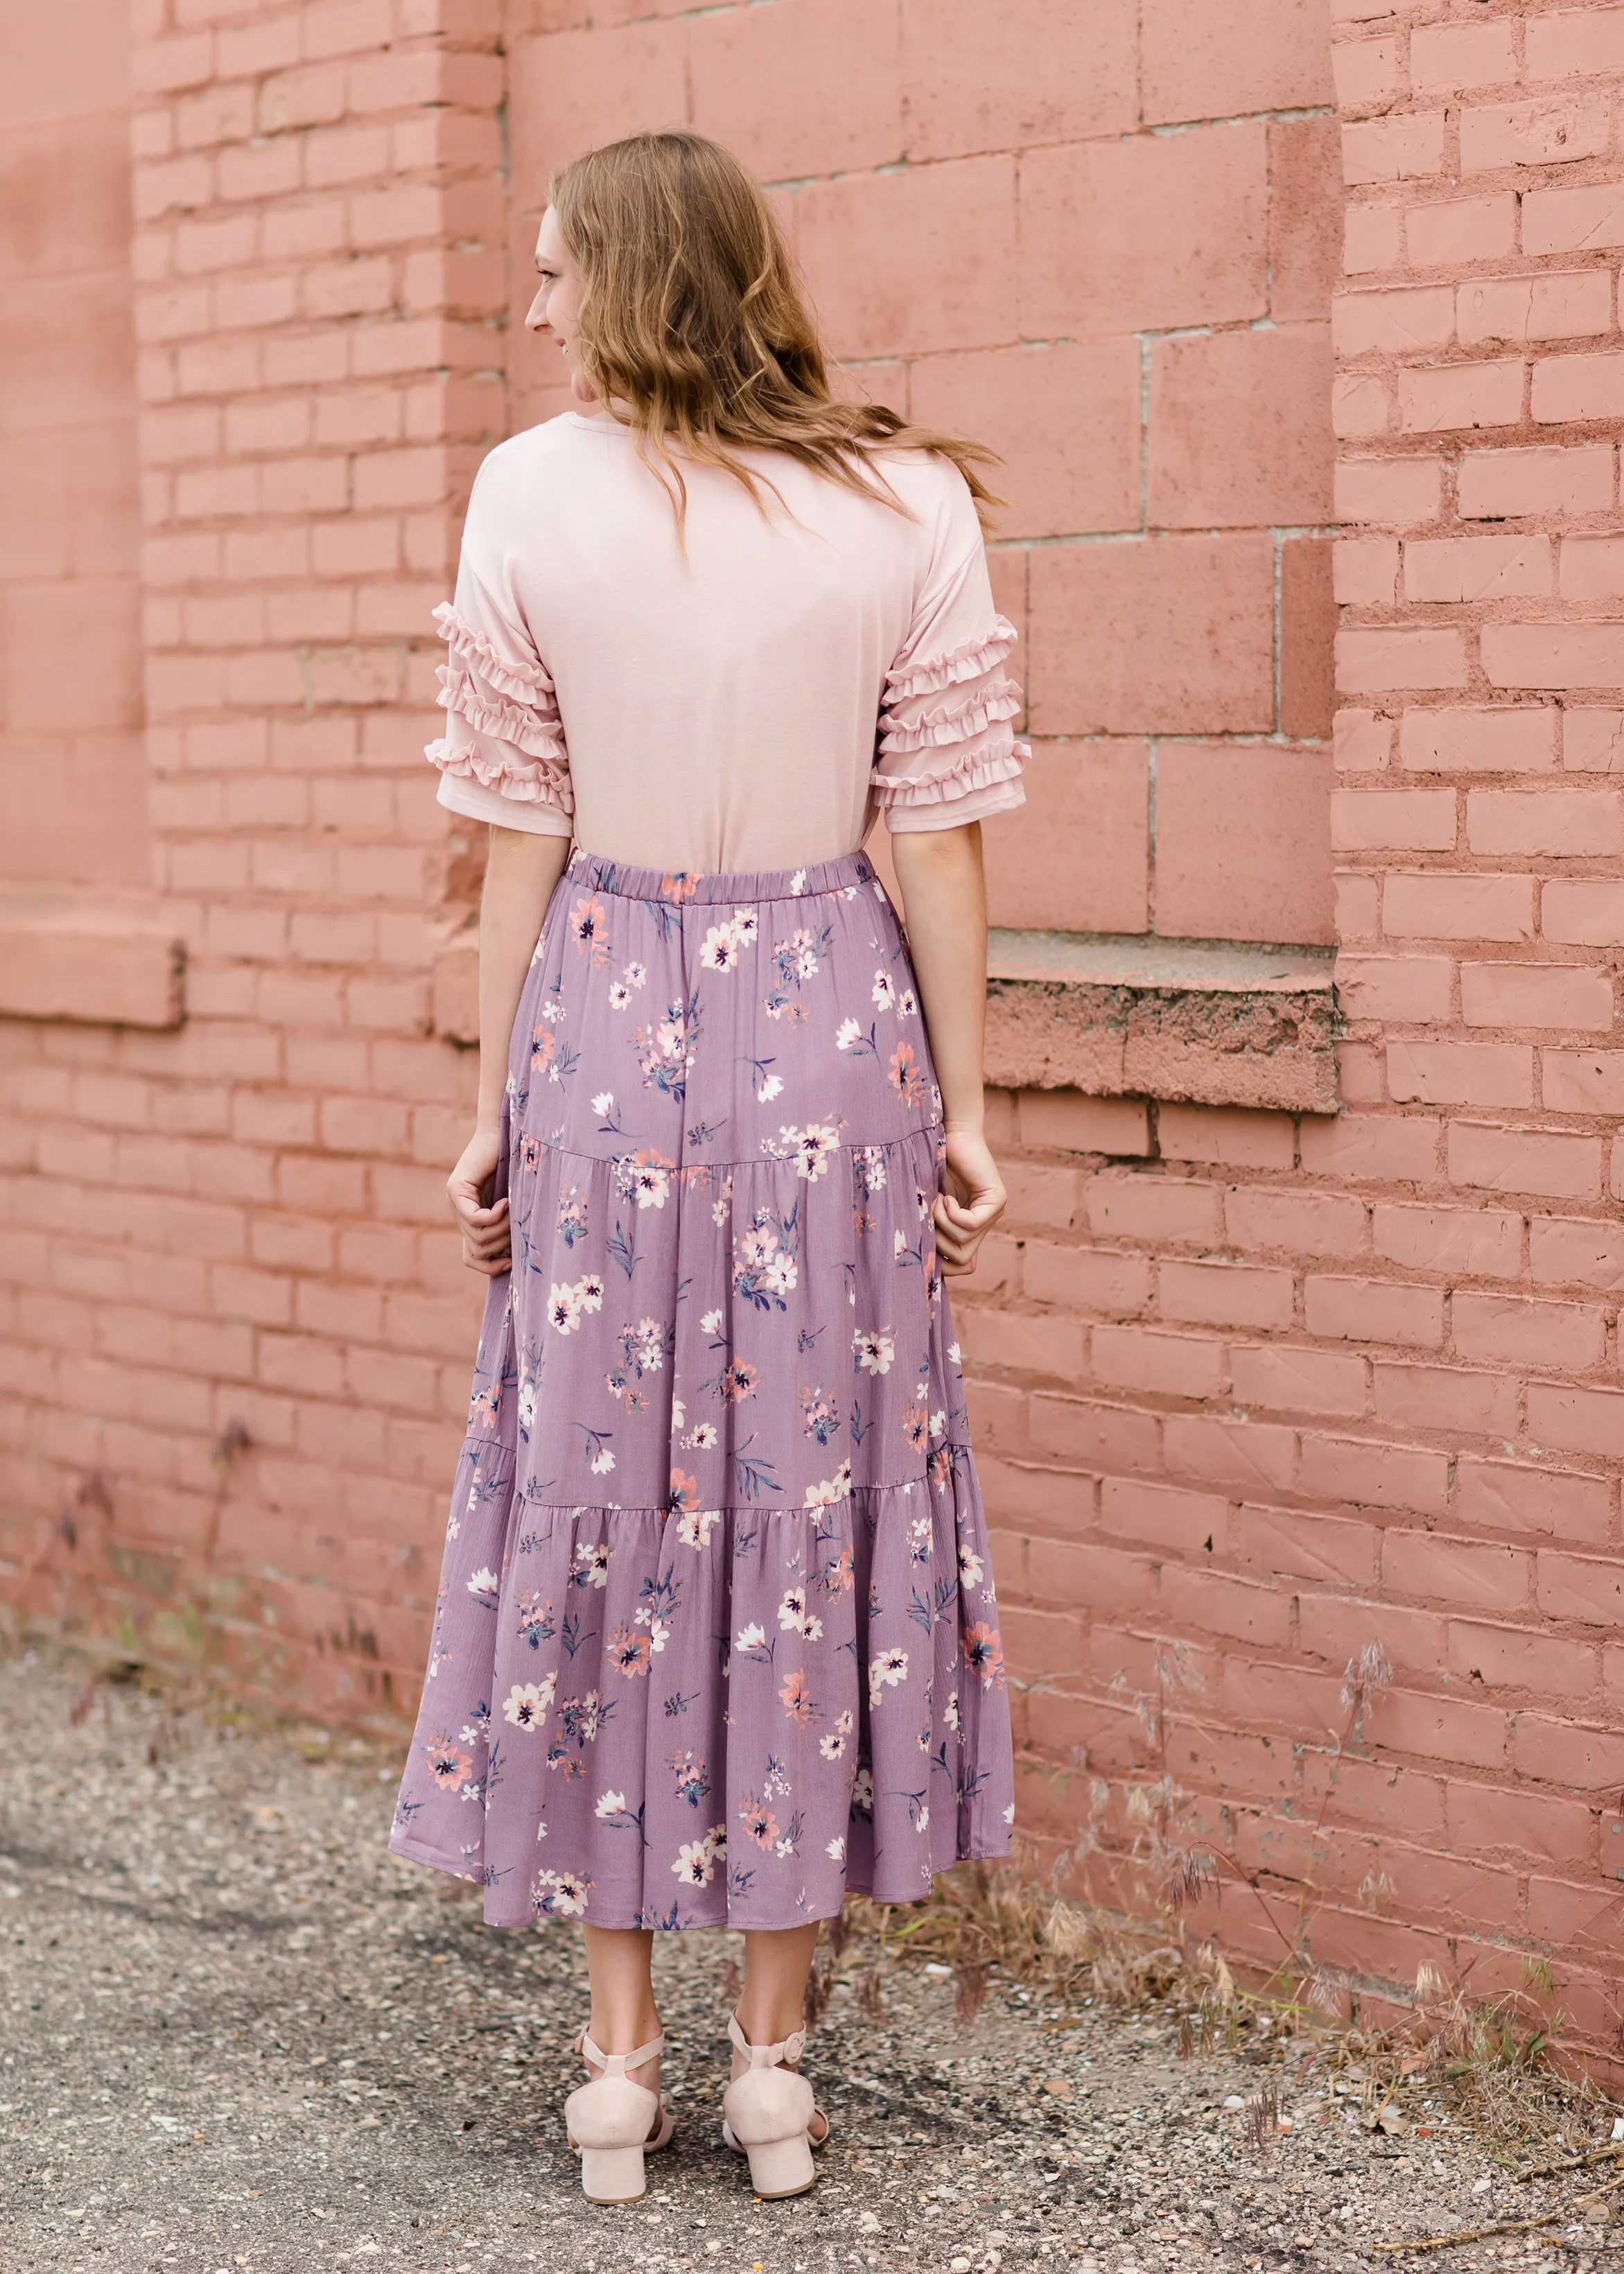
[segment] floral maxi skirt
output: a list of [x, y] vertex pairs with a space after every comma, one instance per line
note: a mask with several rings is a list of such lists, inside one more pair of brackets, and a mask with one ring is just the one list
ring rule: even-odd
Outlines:
[[791, 874], [697, 877], [625, 869], [575, 851], [552, 900], [514, 1027], [498, 1186], [510, 1199], [512, 1271], [492, 1280], [450, 1514], [424, 1695], [390, 1843], [396, 1853], [481, 1881], [491, 1924], [565, 1916], [610, 1927], [789, 1929], [838, 1912], [846, 1889], [898, 1902], [926, 1897], [939, 1869], [1008, 1852], [1014, 1807], [1008, 1705], [985, 1527], [970, 1450], [959, 1352], [935, 1255], [931, 1207], [942, 1183], [941, 1109], [904, 937], [864, 855]]

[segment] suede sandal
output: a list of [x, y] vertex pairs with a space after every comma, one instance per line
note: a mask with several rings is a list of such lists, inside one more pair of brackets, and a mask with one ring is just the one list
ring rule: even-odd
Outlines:
[[[813, 2151], [828, 2139], [828, 2120], [816, 2109], [811, 2086], [792, 2066], [801, 2060], [808, 2037], [801, 2029], [785, 2040], [764, 2047], [749, 2044], [734, 2016], [730, 2016], [728, 2033], [732, 2043], [748, 2060], [750, 2067], [728, 2084], [724, 2096], [723, 2135], [729, 2147], [748, 2156], [752, 2184], [758, 2196], [771, 2201], [807, 2192], [814, 2183]], [[823, 2122], [823, 2132], [815, 2137], [811, 2127], [816, 2117]]]
[[583, 2191], [590, 2202], [609, 2204], [634, 2202], [645, 2193], [644, 2155], [667, 2147], [674, 2131], [673, 2117], [659, 2095], [628, 2076], [628, 2069], [640, 2067], [664, 2052], [664, 2035], [627, 2054], [604, 2054], [583, 2029], [576, 2045], [578, 2053], [602, 2072], [568, 2095], [565, 2108], [569, 2145], [581, 2155]]

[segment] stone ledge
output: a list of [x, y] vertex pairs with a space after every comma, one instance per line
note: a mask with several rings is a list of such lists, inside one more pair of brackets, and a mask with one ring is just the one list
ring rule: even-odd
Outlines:
[[[989, 935], [987, 1081], [998, 1088], [1077, 1090], [1101, 1098], [1141, 1096], [1179, 1102], [1327, 1113], [1336, 1111], [1332, 951], [995, 929]], [[432, 972], [435, 1033], [461, 1045], [477, 1042], [477, 931], [470, 926], [444, 942]]]
[[86, 892], [0, 894], [0, 1017], [173, 1029], [184, 1018], [184, 942], [161, 908], [147, 901], [112, 900]]
[[1337, 1111], [1332, 950], [996, 930], [989, 936], [987, 1076], [989, 1084], [1012, 1088], [1072, 1088], [1099, 1097], [1144, 1096], [1173, 1102], [1327, 1113]]

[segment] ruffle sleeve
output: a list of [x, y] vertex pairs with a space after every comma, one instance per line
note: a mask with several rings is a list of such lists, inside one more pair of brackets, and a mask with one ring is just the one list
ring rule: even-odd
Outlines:
[[470, 817], [536, 833], [570, 836], [574, 805], [567, 749], [553, 681], [525, 629], [475, 573], [469, 553], [476, 536], [471, 516], [455, 602], [437, 606], [433, 615], [448, 655], [439, 669], [440, 704], [448, 714], [445, 736], [425, 747], [425, 756], [440, 772], [439, 802]]
[[1019, 634], [994, 608], [980, 530], [967, 490], [959, 480], [949, 510], [936, 532], [933, 554], [906, 642], [887, 674], [881, 703], [871, 791], [892, 833], [946, 829], [1013, 809], [1025, 802], [1020, 778], [1029, 749], [1014, 738], [1011, 724], [1023, 709], [1020, 689], [1004, 669]]

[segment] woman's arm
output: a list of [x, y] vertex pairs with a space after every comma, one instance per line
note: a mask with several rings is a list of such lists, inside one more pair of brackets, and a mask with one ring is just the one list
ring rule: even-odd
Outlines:
[[510, 1043], [520, 998], [550, 898], [568, 860], [571, 840], [565, 836], [507, 829], [492, 825], [481, 904], [479, 937], [479, 1076], [475, 1131], [447, 1180], [447, 1194], [462, 1237], [463, 1261], [488, 1277], [510, 1267], [511, 1244], [506, 1197], [486, 1208], [480, 1198], [497, 1166]]
[[935, 1216], [938, 1255], [944, 1275], [973, 1272], [979, 1244], [1004, 1212], [1007, 1196], [983, 1135], [983, 1043], [985, 1018], [987, 923], [980, 825], [975, 823], [951, 829], [898, 832], [889, 844], [904, 901], [905, 922], [944, 1106], [948, 1189], [936, 1200]]

